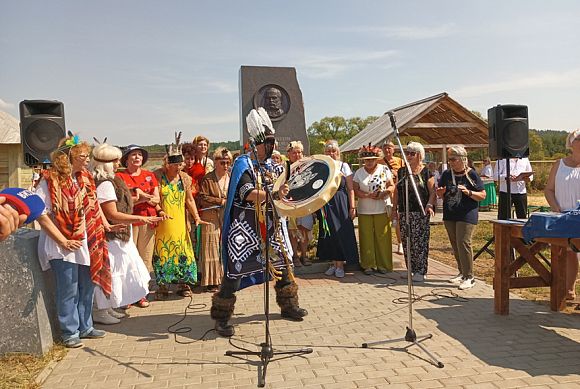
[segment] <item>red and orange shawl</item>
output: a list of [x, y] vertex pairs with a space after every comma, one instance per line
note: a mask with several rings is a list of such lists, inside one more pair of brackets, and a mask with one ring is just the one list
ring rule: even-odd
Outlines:
[[53, 215], [53, 221], [66, 238], [72, 240], [82, 240], [86, 230], [87, 241], [90, 257], [90, 269], [92, 282], [101, 287], [105, 295], [111, 295], [111, 271], [103, 221], [101, 216], [94, 179], [88, 171], [84, 170], [76, 174], [77, 184], [74, 183], [72, 178], [68, 178], [66, 184], [61, 184], [51, 177], [47, 179], [52, 205]]

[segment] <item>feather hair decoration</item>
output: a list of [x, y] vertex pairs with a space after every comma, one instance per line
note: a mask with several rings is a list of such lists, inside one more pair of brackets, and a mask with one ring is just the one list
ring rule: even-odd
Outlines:
[[275, 130], [271, 120], [265, 109], [262, 107], [258, 107], [257, 111], [259, 115], [262, 120], [262, 124], [265, 128], [265, 131], [266, 135], [273, 135], [275, 134]]
[[101, 142], [95, 137], [93, 137], [93, 139], [96, 143], [97, 144], [105, 144], [107, 141], [107, 137], [104, 138], [102, 142]]
[[263, 143], [265, 136], [263, 122], [261, 117], [256, 109], [252, 109], [246, 118], [247, 130], [251, 139], [257, 144]]
[[171, 144], [170, 146], [166, 146], [166, 151], [169, 156], [180, 155], [182, 154], [182, 148], [181, 139], [182, 133], [181, 131], [177, 132], [176, 130], [175, 135], [175, 143]]
[[260, 107], [257, 109], [252, 109], [246, 118], [247, 130], [250, 136], [256, 144], [260, 144], [264, 142], [266, 136], [276, 134], [272, 123], [267, 113], [264, 108]]

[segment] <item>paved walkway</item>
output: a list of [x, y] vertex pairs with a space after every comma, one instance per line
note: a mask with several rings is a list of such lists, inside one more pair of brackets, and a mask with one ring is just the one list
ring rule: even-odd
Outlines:
[[[341, 280], [319, 274], [299, 275], [300, 303], [311, 312], [303, 323], [282, 320], [272, 291], [271, 335], [274, 347], [279, 350], [313, 347], [313, 354], [288, 358], [277, 357], [268, 366], [266, 386], [270, 388], [385, 388], [509, 388], [534, 387], [557, 388], [580, 388], [580, 316], [552, 312], [546, 307], [512, 296], [509, 317], [493, 315], [493, 289], [480, 281], [470, 291], [458, 291], [445, 281], [455, 270], [431, 260], [428, 281], [414, 287], [414, 292], [423, 298], [414, 304], [413, 324], [418, 336], [432, 334], [433, 338], [421, 343], [444, 363], [444, 368], [436, 368], [416, 345], [408, 348], [404, 341], [371, 349], [360, 348], [362, 343], [403, 337], [409, 318], [407, 305], [396, 304], [394, 300], [407, 296], [406, 281], [397, 276], [390, 278], [351, 273]], [[262, 287], [252, 287], [239, 292], [233, 321], [237, 333], [230, 343], [209, 330], [214, 326], [208, 312], [211, 296], [207, 293], [194, 295], [193, 303], [202, 305], [200, 310], [183, 315], [190, 299], [173, 298], [154, 302], [146, 309], [130, 308], [131, 317], [116, 326], [107, 326], [108, 334], [104, 339], [86, 341], [84, 348], [69, 351], [68, 355], [56, 365], [42, 385], [47, 388], [255, 388], [257, 383], [257, 357], [236, 358], [223, 355], [226, 350], [235, 350], [234, 346], [255, 350], [264, 337]], [[192, 331], [175, 337], [168, 333], [168, 327], [180, 321], [175, 327], [189, 326]]]

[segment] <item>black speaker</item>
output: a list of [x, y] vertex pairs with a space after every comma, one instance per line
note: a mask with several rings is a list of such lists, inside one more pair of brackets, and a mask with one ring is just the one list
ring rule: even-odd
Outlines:
[[58, 146], [59, 141], [66, 135], [65, 127], [64, 108], [63, 103], [57, 101], [41, 100], [24, 100], [19, 104], [20, 116], [20, 131], [24, 157], [24, 162], [28, 166], [50, 163], [50, 155]]
[[488, 110], [489, 150], [489, 157], [493, 159], [518, 158], [527, 157], [529, 154], [529, 136], [528, 107], [523, 105], [498, 105]]

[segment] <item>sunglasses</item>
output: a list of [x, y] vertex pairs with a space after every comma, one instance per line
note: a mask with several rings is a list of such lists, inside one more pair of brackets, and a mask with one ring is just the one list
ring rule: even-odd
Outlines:
[[231, 161], [225, 160], [221, 160], [223, 161], [219, 161], [220, 165], [224, 166], [232, 164], [231, 163]]
[[417, 155], [417, 152], [413, 151], [407, 151], [404, 153], [408, 156], [415, 157], [413, 156]]

